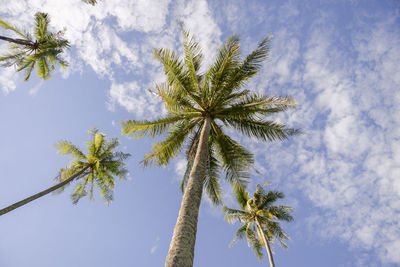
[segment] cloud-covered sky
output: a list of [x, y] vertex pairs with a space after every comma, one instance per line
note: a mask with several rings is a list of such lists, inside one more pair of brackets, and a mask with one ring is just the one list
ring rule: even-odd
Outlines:
[[[69, 69], [54, 74], [53, 80], [42, 82], [33, 77], [27, 84], [12, 68], [0, 68], [0, 118], [3, 123], [1, 138], [0, 167], [7, 175], [1, 181], [0, 202], [1, 206], [34, 192], [51, 183], [61, 161], [51, 154], [51, 144], [61, 138], [72, 138], [81, 145], [86, 137], [84, 131], [95, 123], [118, 135], [119, 125], [111, 122], [131, 118], [155, 118], [164, 112], [160, 101], [147, 90], [164, 78], [161, 67], [152, 57], [154, 47], [167, 47], [182, 51], [178, 21], [183, 21], [200, 42], [206, 56], [204, 69], [211, 63], [219, 47], [231, 35], [236, 33], [241, 37], [242, 53], [247, 54], [268, 34], [272, 34], [271, 54], [257, 78], [249, 83], [248, 87], [262, 93], [293, 96], [299, 107], [274, 119], [302, 129], [304, 134], [287, 142], [262, 144], [254, 140], [241, 139], [256, 155], [256, 168], [261, 174], [255, 172], [250, 189], [267, 179], [272, 182], [272, 187], [285, 192], [287, 203], [296, 207], [295, 222], [285, 226], [292, 238], [288, 252], [275, 247], [278, 266], [400, 266], [400, 3], [396, 1], [225, 1], [102, 0], [94, 7], [77, 0], [30, 0], [12, 1], [0, 0], [0, 17], [13, 24], [30, 29], [35, 11], [49, 12], [54, 31], [66, 28], [65, 37], [73, 44], [66, 57], [70, 63]], [[168, 168], [142, 171], [137, 163], [150, 147], [151, 140], [136, 142], [121, 138], [128, 151], [136, 154], [130, 163], [133, 179], [117, 190], [115, 202], [108, 209], [100, 204], [84, 203], [72, 208], [67, 196], [50, 196], [34, 205], [36, 214], [57, 222], [59, 246], [62, 251], [74, 251], [72, 242], [78, 242], [81, 249], [92, 246], [89, 254], [78, 253], [76, 266], [83, 266], [94, 257], [101, 257], [104, 249], [111, 249], [110, 255], [119, 258], [109, 261], [121, 266], [159, 266], [163, 264], [181, 198], [178, 190], [182, 161]], [[52, 251], [58, 267], [72, 263], [51, 250], [51, 231], [34, 220], [29, 206], [1, 218], [0, 266], [53, 266], [39, 260], [39, 256], [29, 260], [29, 245], [42, 236], [42, 249]], [[201, 213], [195, 263], [199, 266], [240, 266], [240, 261], [262, 266], [244, 242], [230, 249], [226, 248], [236, 227], [223, 223], [223, 213], [205, 203]], [[117, 225], [115, 231], [94, 228], [76, 233], [73, 217], [85, 215], [84, 225], [89, 228], [91, 220], [100, 219]], [[29, 176], [18, 168], [18, 155], [23, 152], [29, 160]], [[56, 198], [58, 203], [51, 206], [60, 220], [54, 219], [44, 205]], [[90, 243], [101, 232], [107, 245]], [[130, 248], [148, 251], [131, 258]], [[209, 232], [218, 231], [220, 238], [212, 241]], [[156, 195], [144, 196], [145, 188], [150, 189]], [[162, 226], [163, 220], [157, 213], [168, 217], [168, 223]], [[75, 239], [68, 237], [68, 233], [86, 237]], [[28, 255], [26, 261], [18, 257], [22, 251]], [[103, 210], [113, 212], [113, 219], [108, 218]], [[227, 188], [225, 200], [233, 204]], [[32, 182], [37, 175], [44, 181]], [[95, 264], [104, 267], [108, 260]], [[140, 202], [133, 192], [146, 200]], [[10, 33], [0, 29], [0, 36]], [[136, 211], [126, 218], [128, 210]], [[66, 212], [57, 208], [61, 203]], [[69, 226], [71, 232], [62, 233]], [[142, 233], [134, 232], [142, 226]], [[7, 45], [1, 43], [1, 52]], [[207, 261], [208, 256], [216, 261]]]

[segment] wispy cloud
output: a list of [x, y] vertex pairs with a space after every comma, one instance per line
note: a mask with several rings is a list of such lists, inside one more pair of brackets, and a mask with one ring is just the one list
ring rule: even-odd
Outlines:
[[154, 254], [157, 250], [159, 246], [160, 239], [158, 236], [155, 241], [155, 245], [151, 247], [153, 248], [150, 249], [150, 254]]
[[[267, 168], [273, 176], [279, 178], [283, 186], [290, 190], [300, 187], [304, 193], [323, 212], [315, 215], [310, 222], [325, 237], [339, 237], [349, 243], [353, 248], [374, 251], [382, 261], [400, 263], [399, 251], [400, 227], [400, 184], [397, 180], [400, 174], [399, 155], [400, 120], [399, 118], [400, 86], [398, 61], [400, 56], [400, 34], [393, 19], [387, 18], [377, 18], [376, 26], [368, 28], [360, 21], [352, 27], [358, 34], [350, 34], [346, 39], [337, 31], [329, 26], [329, 15], [323, 13], [308, 33], [304, 49], [299, 49], [299, 41], [304, 38], [286, 32], [273, 43], [273, 53], [278, 53], [272, 59], [273, 66], [277, 66], [270, 74], [267, 63], [265, 75], [270, 79], [257, 81], [257, 85], [270, 84], [289, 86], [293, 88], [290, 92], [301, 106], [283, 120], [304, 128], [305, 134], [287, 145], [278, 144], [258, 148], [259, 157], [264, 158]], [[291, 56], [287, 56], [288, 52], [293, 52]]]

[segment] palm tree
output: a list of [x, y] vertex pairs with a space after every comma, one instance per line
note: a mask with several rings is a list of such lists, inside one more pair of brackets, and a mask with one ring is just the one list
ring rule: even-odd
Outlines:
[[67, 153], [76, 159], [70, 163], [68, 167], [61, 169], [56, 179], [59, 183], [47, 189], [25, 199], [0, 210], [0, 216], [26, 204], [51, 192], [61, 192], [67, 185], [76, 180], [82, 180], [77, 185], [71, 196], [74, 204], [77, 204], [80, 199], [89, 193], [91, 199], [93, 199], [94, 184], [98, 187], [104, 200], [106, 205], [113, 199], [114, 177], [124, 180], [127, 173], [124, 162], [124, 160], [131, 155], [121, 152], [114, 151], [119, 144], [118, 138], [114, 138], [107, 140], [104, 133], [100, 133], [97, 129], [93, 129], [88, 132], [92, 135], [92, 140], [87, 143], [87, 156], [79, 148], [67, 141], [59, 141], [55, 146], [59, 148], [58, 153], [66, 155]]
[[39, 12], [35, 14], [35, 24], [34, 33], [35, 41], [32, 37], [31, 34], [26, 31], [19, 30], [17, 27], [7, 24], [4, 20], [0, 19], [0, 26], [5, 29], [10, 30], [18, 35], [23, 39], [0, 36], [0, 39], [10, 43], [9, 47], [10, 53], [0, 57], [0, 62], [3, 62], [2, 65], [8, 67], [14, 65], [17, 71], [25, 70], [25, 82], [29, 79], [31, 73], [36, 65], [37, 74], [40, 78], [47, 79], [51, 77], [50, 72], [55, 70], [55, 63], [57, 63], [64, 68], [69, 64], [59, 56], [65, 49], [69, 48], [69, 42], [65, 39], [62, 38], [63, 32], [54, 33], [48, 32], [48, 25], [50, 21], [48, 14]]
[[284, 241], [289, 239], [288, 235], [281, 229], [278, 221], [285, 221], [289, 222], [293, 220], [291, 213], [293, 209], [291, 207], [279, 205], [273, 205], [273, 203], [279, 199], [285, 198], [283, 192], [273, 191], [266, 192], [259, 184], [252, 198], [249, 198], [249, 194], [244, 190], [239, 187], [236, 191], [236, 198], [240, 208], [240, 210], [223, 207], [223, 211], [227, 214], [225, 218], [229, 223], [233, 223], [239, 221], [244, 224], [236, 232], [235, 236], [230, 245], [234, 243], [237, 238], [242, 239], [246, 236], [249, 247], [251, 245], [257, 257], [261, 260], [262, 256], [262, 246], [264, 245], [267, 251], [269, 262], [271, 267], [275, 266], [271, 250], [270, 245], [274, 240], [278, 240], [283, 247], [288, 248]]
[[219, 183], [221, 170], [225, 172], [227, 181], [237, 187], [245, 187], [248, 171], [253, 162], [253, 154], [225, 133], [224, 127], [234, 128], [244, 135], [265, 141], [282, 140], [298, 132], [282, 124], [264, 119], [268, 116], [294, 106], [294, 102], [290, 97], [266, 96], [257, 94], [243, 88], [248, 80], [256, 74], [267, 57], [269, 49], [269, 37], [265, 38], [244, 60], [240, 60], [239, 39], [235, 34], [221, 48], [213, 65], [205, 72], [200, 71], [203, 57], [199, 43], [186, 31], [182, 29], [183, 35], [184, 58], [179, 58], [172, 50], [160, 48], [154, 51], [155, 58], [162, 63], [168, 80], [164, 83], [157, 84], [154, 93], [159, 96], [164, 103], [168, 114], [153, 121], [128, 120], [121, 122], [122, 133], [129, 136], [140, 138], [146, 135], [152, 137], [166, 133], [168, 134], [164, 140], [153, 145], [152, 151], [143, 160], [144, 167], [154, 162], [160, 165], [166, 165], [174, 158], [179, 155], [182, 148], [186, 143], [186, 154], [188, 158], [188, 164], [182, 187], [185, 188], [178, 217], [166, 261], [165, 266], [192, 266], [193, 262], [199, 208], [204, 186], [214, 203], [219, 203], [221, 193]]

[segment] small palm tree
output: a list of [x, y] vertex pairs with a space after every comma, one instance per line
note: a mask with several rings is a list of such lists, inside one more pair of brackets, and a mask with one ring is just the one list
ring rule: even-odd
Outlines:
[[144, 167], [154, 162], [160, 165], [166, 165], [181, 152], [186, 143], [186, 153], [188, 160], [187, 170], [181, 187], [185, 189], [177, 221], [167, 257], [165, 266], [193, 266], [193, 261], [199, 209], [204, 187], [215, 203], [220, 203], [221, 193], [219, 183], [221, 170], [225, 172], [227, 181], [237, 187], [244, 187], [249, 176], [248, 171], [253, 162], [253, 154], [226, 134], [224, 128], [232, 128], [247, 136], [266, 141], [283, 140], [299, 131], [266, 119], [266, 117], [296, 105], [290, 97], [266, 96], [257, 94], [243, 88], [248, 80], [257, 74], [262, 62], [267, 58], [269, 47], [269, 37], [265, 38], [243, 61], [240, 57], [239, 39], [236, 35], [232, 36], [219, 51], [216, 61], [205, 73], [201, 71], [203, 55], [199, 45], [187, 31], [183, 30], [184, 57], [180, 58], [172, 51], [163, 48], [154, 50], [154, 56], [163, 64], [167, 82], [156, 85], [156, 91], [151, 91], [160, 97], [166, 107], [167, 115], [152, 121], [145, 120], [141, 121], [129, 120], [121, 123], [123, 134], [139, 138], [147, 135], [151, 137], [167, 133], [167, 138], [153, 145], [153, 150], [144, 157]]
[[249, 194], [244, 190], [239, 187], [236, 191], [236, 198], [239, 205], [240, 209], [231, 209], [224, 206], [223, 210], [226, 214], [225, 219], [230, 223], [234, 223], [239, 220], [243, 224], [236, 233], [235, 236], [230, 245], [234, 243], [237, 238], [242, 239], [246, 236], [249, 247], [251, 245], [257, 257], [261, 260], [262, 256], [262, 247], [265, 246], [268, 255], [269, 261], [271, 267], [275, 266], [270, 245], [273, 241], [278, 240], [283, 247], [288, 248], [284, 241], [289, 239], [288, 235], [281, 229], [278, 221], [285, 221], [289, 222], [293, 220], [291, 213], [293, 209], [291, 207], [279, 205], [273, 205], [276, 200], [284, 198], [283, 192], [273, 191], [266, 192], [259, 184], [252, 198], [249, 198]]
[[55, 63], [57, 63], [64, 68], [69, 64], [59, 56], [65, 49], [69, 48], [69, 42], [65, 39], [62, 38], [63, 32], [54, 33], [48, 32], [48, 25], [50, 21], [48, 14], [39, 12], [35, 14], [35, 23], [34, 34], [35, 40], [32, 38], [31, 34], [26, 31], [19, 30], [17, 27], [7, 24], [4, 20], [0, 19], [0, 26], [5, 29], [10, 30], [23, 38], [11, 38], [0, 35], [0, 39], [10, 43], [9, 47], [10, 53], [0, 57], [0, 62], [3, 62], [2, 65], [7, 67], [15, 65], [17, 71], [25, 70], [25, 81], [28, 81], [32, 71], [36, 66], [37, 74], [40, 78], [47, 79], [51, 77], [50, 72], [55, 70]]
[[92, 140], [87, 143], [87, 156], [79, 148], [67, 141], [59, 141], [55, 146], [59, 148], [58, 153], [71, 155], [75, 160], [70, 163], [68, 167], [61, 169], [56, 179], [59, 183], [45, 190], [5, 208], [0, 211], [0, 216], [26, 204], [51, 192], [61, 192], [67, 185], [76, 180], [80, 180], [72, 194], [72, 200], [75, 205], [78, 201], [89, 193], [91, 199], [93, 199], [94, 184], [98, 187], [104, 200], [107, 205], [113, 199], [114, 177], [117, 177], [122, 180], [126, 178], [127, 170], [123, 161], [131, 155], [121, 152], [114, 152], [115, 149], [119, 144], [118, 138], [114, 138], [107, 140], [104, 133], [100, 133], [97, 129], [93, 129], [88, 132], [92, 135]]

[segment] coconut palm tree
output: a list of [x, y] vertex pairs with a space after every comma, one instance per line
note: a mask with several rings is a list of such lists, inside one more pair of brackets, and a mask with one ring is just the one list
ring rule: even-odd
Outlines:
[[87, 143], [87, 154], [85, 154], [76, 146], [65, 140], [59, 141], [55, 146], [59, 148], [58, 153], [71, 155], [75, 160], [70, 163], [68, 167], [61, 169], [56, 179], [57, 184], [47, 189], [5, 208], [0, 211], [0, 216], [26, 204], [51, 192], [61, 192], [67, 185], [76, 180], [80, 180], [71, 196], [74, 204], [77, 204], [80, 199], [88, 194], [93, 199], [94, 186], [98, 187], [106, 205], [113, 199], [114, 177], [124, 180], [127, 173], [124, 162], [124, 160], [131, 155], [121, 152], [116, 152], [115, 149], [119, 144], [118, 138], [114, 138], [107, 140], [104, 133], [100, 133], [97, 129], [93, 129], [88, 132], [92, 135], [92, 140]]
[[253, 162], [253, 154], [225, 133], [225, 128], [232, 128], [247, 136], [256, 138], [263, 141], [282, 140], [298, 132], [294, 129], [288, 128], [284, 125], [265, 119], [271, 115], [296, 105], [290, 97], [268, 96], [258, 94], [245, 89], [246, 82], [258, 72], [269, 51], [269, 37], [265, 38], [244, 60], [240, 59], [239, 38], [235, 35], [230, 37], [220, 50], [215, 61], [207, 71], [203, 72], [201, 66], [203, 55], [198, 42], [186, 31], [182, 29], [183, 37], [184, 57], [180, 58], [171, 50], [162, 48], [154, 50], [154, 56], [163, 66], [168, 81], [157, 85], [152, 92], [159, 96], [164, 103], [167, 111], [166, 115], [155, 120], [129, 120], [121, 122], [122, 133], [129, 136], [140, 138], [146, 135], [152, 137], [166, 133], [166, 139], [153, 145], [152, 151], [145, 155], [143, 162], [144, 166], [154, 163], [166, 165], [181, 152], [182, 147], [186, 144], [186, 154], [188, 158], [188, 165], [182, 187], [185, 188], [178, 217], [166, 261], [165, 266], [192, 266], [193, 262], [199, 208], [204, 187], [215, 203], [219, 203], [221, 194], [219, 185], [220, 171], [225, 172], [227, 181], [237, 187], [245, 187], [248, 171]]
[[257, 257], [261, 260], [262, 258], [262, 247], [265, 246], [268, 255], [269, 261], [271, 267], [275, 266], [270, 245], [273, 241], [278, 240], [283, 247], [288, 248], [284, 241], [289, 239], [288, 235], [283, 231], [279, 225], [279, 221], [284, 221], [289, 222], [293, 220], [291, 213], [293, 209], [291, 207], [279, 205], [274, 205], [274, 202], [285, 197], [282, 192], [274, 191], [270, 191], [266, 192], [259, 184], [252, 198], [249, 198], [249, 194], [243, 189], [239, 187], [236, 191], [236, 198], [239, 205], [240, 209], [231, 209], [224, 206], [223, 210], [226, 214], [225, 219], [230, 223], [234, 223], [239, 220], [243, 225], [236, 232], [235, 236], [230, 245], [234, 243], [237, 238], [242, 239], [246, 236], [249, 247], [251, 245]]
[[0, 26], [5, 29], [10, 30], [22, 38], [9, 38], [11, 37], [0, 36], [0, 39], [10, 43], [9, 47], [10, 53], [0, 57], [0, 62], [2, 62], [2, 66], [15, 66], [17, 71], [25, 70], [25, 81], [28, 81], [32, 71], [36, 66], [37, 74], [40, 78], [47, 79], [51, 77], [50, 72], [55, 70], [55, 64], [57, 63], [64, 68], [69, 64], [59, 56], [65, 49], [69, 48], [69, 43], [66, 39], [62, 39], [63, 31], [59, 31], [58, 33], [52, 33], [48, 31], [48, 25], [50, 21], [48, 14], [39, 12], [35, 14], [35, 26], [33, 35], [35, 39], [33, 39], [31, 34], [26, 31], [19, 30], [17, 27], [7, 24], [4, 20], [0, 19]]

